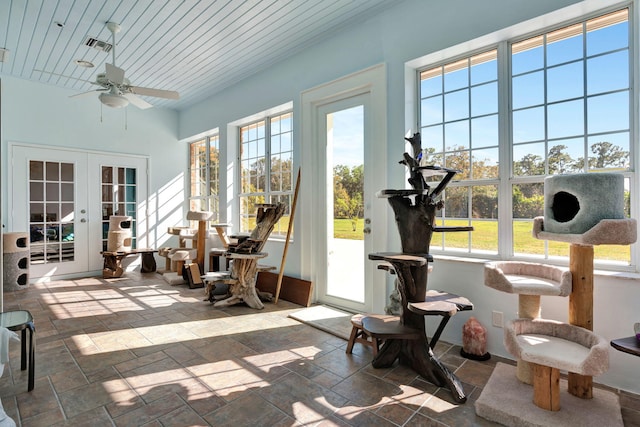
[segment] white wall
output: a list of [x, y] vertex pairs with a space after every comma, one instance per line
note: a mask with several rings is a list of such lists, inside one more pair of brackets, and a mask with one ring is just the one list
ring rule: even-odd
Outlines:
[[[434, 1], [405, 0], [360, 25], [339, 32], [332, 38], [310, 47], [291, 58], [259, 72], [246, 80], [181, 113], [179, 135], [183, 139], [216, 127], [221, 128], [221, 142], [226, 140], [226, 124], [288, 101], [294, 102], [294, 134], [300, 135], [300, 92], [378, 63], [386, 63], [388, 81], [387, 152], [383, 154], [388, 156], [387, 188], [404, 188], [405, 169], [392, 160], [400, 160], [404, 150], [403, 137], [406, 131], [405, 118], [412, 105], [406, 105], [405, 66], [407, 62], [488, 34], [575, 3], [581, 6], [585, 3], [572, 0], [487, 0], [483, 1], [467, 0]], [[487, 327], [489, 334], [489, 351], [493, 354], [511, 358], [502, 345], [502, 329], [491, 327], [491, 311], [502, 311], [506, 321], [516, 316], [517, 296], [499, 293], [483, 285], [483, 260], [460, 261], [437, 258], [428, 287], [442, 289], [468, 297], [475, 305], [474, 311], [459, 314], [452, 319], [443, 336], [446, 341], [461, 344], [461, 326], [472, 314]], [[640, 321], [634, 301], [640, 301], [640, 286], [635, 279], [614, 278], [597, 275], [595, 282], [595, 332], [609, 339], [632, 335], [633, 322]], [[611, 349], [611, 369], [595, 381], [637, 393], [640, 389], [637, 372], [638, 359]], [[542, 297], [543, 317], [566, 321], [568, 316], [568, 303], [567, 299]], [[286, 273], [296, 276], [303, 270], [300, 264], [302, 258], [294, 243], [288, 254]], [[398, 250], [399, 243], [393, 215], [389, 215], [388, 236], [391, 246], [379, 250]], [[272, 260], [266, 262], [277, 265], [283, 248], [271, 242], [266, 249]], [[307, 233], [313, 225], [303, 218], [296, 217], [296, 233]], [[297, 169], [306, 141], [296, 140], [294, 163]], [[305, 188], [304, 177], [298, 204], [310, 203], [311, 193]], [[601, 1], [602, 8], [615, 2]], [[229, 166], [234, 159], [223, 159]], [[388, 208], [384, 201], [380, 201], [381, 208]]]
[[164, 244], [167, 238], [166, 231], [168, 225], [182, 225], [185, 217], [185, 182], [188, 153], [184, 145], [179, 143], [177, 138], [178, 114], [173, 110], [153, 108], [144, 111], [130, 106], [125, 111], [105, 107], [101, 110], [97, 95], [71, 98], [76, 92], [10, 77], [2, 76], [1, 118], [2, 122], [1, 148], [2, 190], [3, 197], [2, 216], [5, 225], [7, 217], [7, 183], [8, 163], [7, 146], [9, 142], [16, 142], [106, 152], [114, 155], [119, 153], [149, 156], [150, 160], [149, 199], [150, 203], [150, 245], [159, 246]]

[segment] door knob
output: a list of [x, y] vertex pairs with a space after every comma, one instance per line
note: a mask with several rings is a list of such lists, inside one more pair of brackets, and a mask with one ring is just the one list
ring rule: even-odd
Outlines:
[[79, 221], [82, 223], [86, 223], [87, 222], [85, 218], [83, 218]]
[[363, 233], [365, 234], [369, 234], [371, 233], [371, 229], [370, 227], [366, 227], [363, 229]]

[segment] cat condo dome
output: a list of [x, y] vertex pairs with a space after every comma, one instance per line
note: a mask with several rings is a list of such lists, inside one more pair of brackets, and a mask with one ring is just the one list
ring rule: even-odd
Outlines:
[[564, 241], [572, 243], [596, 245], [605, 244], [626, 245], [636, 241], [636, 221], [625, 217], [624, 206], [624, 175], [617, 173], [587, 173], [589, 174], [558, 175], [545, 178], [544, 189], [544, 217], [534, 218], [533, 235], [540, 239]]
[[545, 210], [544, 208], [545, 231], [556, 233], [581, 234], [589, 230], [603, 219], [624, 219], [624, 178], [622, 174], [604, 173], [597, 174], [561, 175], [546, 177], [544, 186]]

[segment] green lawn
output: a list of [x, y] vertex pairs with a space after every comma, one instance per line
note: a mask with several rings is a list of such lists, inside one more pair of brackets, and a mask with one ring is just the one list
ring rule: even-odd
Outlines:
[[[445, 247], [465, 249], [469, 248], [469, 237], [471, 237], [471, 246], [472, 250], [487, 251], [497, 253], [498, 249], [498, 226], [496, 221], [472, 221], [474, 232], [454, 232], [444, 233]], [[536, 239], [532, 235], [533, 220], [528, 221], [513, 221], [513, 229], [515, 246], [514, 250], [516, 254], [535, 254], [540, 255], [544, 254], [545, 241]], [[596, 259], [603, 260], [629, 262], [630, 258], [630, 246], [608, 245], [594, 246], [594, 255]], [[353, 231], [351, 219], [335, 219], [334, 224], [334, 238], [363, 240], [364, 219], [358, 219], [355, 232]], [[569, 243], [548, 241], [549, 256], [569, 257]], [[432, 246], [439, 247], [442, 237], [441, 233], [433, 233]], [[469, 222], [452, 220], [446, 222], [445, 226], [466, 226]]]
[[355, 221], [355, 231], [353, 230], [354, 222], [348, 219], [334, 219], [334, 238], [343, 239], [360, 240], [364, 240], [364, 235], [363, 231], [364, 227], [364, 221], [361, 217]]

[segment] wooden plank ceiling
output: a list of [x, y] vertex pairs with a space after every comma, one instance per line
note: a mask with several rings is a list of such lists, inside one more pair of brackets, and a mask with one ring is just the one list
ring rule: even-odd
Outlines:
[[[116, 36], [116, 65], [125, 70], [125, 76], [136, 86], [177, 91], [181, 94], [179, 101], [145, 96], [141, 98], [155, 106], [180, 110], [188, 107], [259, 70], [291, 55], [345, 27], [364, 20], [393, 4], [396, 0], [83, 0], [1, 0], [0, 5], [0, 47], [8, 50], [6, 61], [0, 64], [0, 74], [72, 89], [79, 93], [96, 89], [89, 81], [95, 81], [98, 73], [104, 72], [106, 63], [112, 63], [112, 52], [107, 53], [84, 45], [89, 37], [112, 44], [112, 36], [105, 23], [114, 22], [120, 24], [121, 30]], [[95, 68], [84, 68], [77, 65], [76, 60], [90, 61]]]

